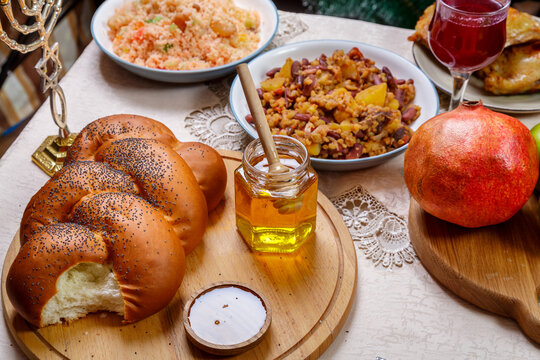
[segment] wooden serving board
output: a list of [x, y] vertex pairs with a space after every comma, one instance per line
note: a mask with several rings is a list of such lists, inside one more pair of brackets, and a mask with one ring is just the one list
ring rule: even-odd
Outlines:
[[540, 308], [539, 304], [540, 286], [540, 220], [538, 214], [539, 203], [537, 195], [533, 195], [521, 210], [509, 220], [501, 224], [474, 229], [465, 228], [439, 219], [425, 212], [414, 199], [411, 199], [409, 215], [409, 229], [411, 241], [420, 259], [427, 270], [443, 285], [462, 298], [488, 311], [515, 319], [526, 335], [540, 343]]
[[69, 324], [54, 325], [39, 329], [33, 328], [16, 313], [5, 291], [6, 274], [19, 249], [19, 234], [15, 236], [5, 258], [2, 275], [2, 297], [4, 314], [9, 330], [26, 355], [33, 359], [155, 359], [216, 358], [197, 349], [187, 340], [182, 320], [182, 313], [186, 302], [195, 291], [211, 283], [223, 281], [238, 281], [246, 284], [266, 297], [272, 312], [272, 324], [262, 343], [237, 358], [256, 359], [288, 358], [292, 359], [317, 358], [330, 344], [337, 335], [349, 312], [355, 291], [357, 270], [355, 249], [350, 234], [338, 212], [325, 196], [319, 192], [316, 236], [307, 242], [293, 255], [262, 254], [251, 252], [236, 230], [235, 221], [233, 171], [240, 164], [241, 153], [229, 151], [220, 151], [225, 161], [229, 176], [224, 200], [210, 215], [209, 224], [202, 242], [187, 258], [187, 266], [185, 278], [176, 296], [166, 308], [151, 317], [130, 325], [122, 325], [120, 317], [111, 313], [92, 314]]

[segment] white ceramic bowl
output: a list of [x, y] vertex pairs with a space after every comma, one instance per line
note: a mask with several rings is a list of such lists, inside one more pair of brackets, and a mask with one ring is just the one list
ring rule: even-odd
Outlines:
[[122, 59], [113, 53], [112, 43], [108, 35], [108, 27], [107, 23], [109, 19], [122, 4], [136, 0], [107, 0], [98, 8], [93, 17], [91, 25], [91, 30], [93, 38], [102, 51], [118, 64], [129, 71], [143, 77], [159, 81], [177, 83], [189, 83], [205, 81], [213, 79], [227, 75], [235, 71], [236, 65], [248, 61], [257, 55], [265, 48], [266, 48], [277, 32], [279, 21], [277, 10], [272, 1], [268, 0], [234, 0], [237, 6], [247, 9], [253, 9], [259, 12], [261, 23], [261, 27], [259, 48], [248, 56], [232, 63], [207, 69], [197, 70], [164, 70], [151, 68], [133, 64]]
[[[250, 62], [248, 65], [254, 81], [257, 85], [266, 78], [266, 72], [271, 69], [282, 65], [288, 57], [295, 59], [305, 58], [312, 60], [324, 52], [328, 57], [336, 50], [342, 49], [348, 52], [352, 47], [356, 47], [362, 52], [364, 56], [375, 61], [375, 65], [380, 69], [384, 66], [388, 67], [397, 79], [413, 79], [416, 90], [416, 96], [413, 103], [421, 107], [421, 116], [410, 126], [414, 131], [424, 122], [437, 114], [439, 109], [439, 99], [435, 88], [427, 76], [412, 63], [400, 56], [388, 50], [359, 42], [339, 40], [315, 40], [289, 44], [272, 50], [263, 54]], [[406, 145], [387, 153], [366, 158], [347, 160], [340, 160], [311, 158], [313, 167], [320, 170], [342, 171], [360, 169], [378, 165], [405, 151]], [[230, 93], [230, 103], [232, 111], [238, 122], [251, 137], [256, 138], [257, 133], [254, 127], [245, 120], [245, 116], [250, 113], [238, 76], [233, 81]]]

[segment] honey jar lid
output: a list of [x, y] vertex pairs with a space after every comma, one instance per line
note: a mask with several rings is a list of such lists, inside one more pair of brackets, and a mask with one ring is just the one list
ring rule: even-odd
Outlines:
[[271, 311], [266, 300], [262, 295], [245, 284], [237, 282], [219, 282], [208, 285], [196, 292], [188, 301], [185, 306], [183, 315], [184, 325], [188, 339], [197, 347], [206, 352], [217, 355], [233, 355], [241, 353], [255, 347], [263, 338], [270, 326], [271, 320]]

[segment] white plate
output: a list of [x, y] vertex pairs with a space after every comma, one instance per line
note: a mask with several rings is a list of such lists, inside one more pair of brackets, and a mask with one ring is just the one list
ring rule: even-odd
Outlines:
[[[472, 75], [464, 95], [464, 100], [482, 100], [484, 106], [498, 111], [512, 113], [531, 113], [540, 111], [540, 93], [516, 95], [494, 95], [489, 93], [484, 90], [484, 84], [482, 80]], [[421, 44], [414, 43], [412, 49], [414, 59], [420, 68], [426, 73], [436, 86], [446, 93], [451, 94], [452, 84], [452, 79], [448, 70], [432, 55], [431, 51]]]
[[[356, 47], [362, 52], [364, 56], [375, 61], [375, 65], [380, 69], [384, 66], [388, 67], [396, 79], [413, 79], [416, 90], [416, 96], [413, 103], [421, 107], [421, 116], [410, 126], [414, 131], [424, 122], [437, 114], [439, 109], [439, 100], [436, 90], [425, 74], [409, 61], [388, 50], [359, 42], [339, 40], [316, 40], [295, 43], [271, 50], [253, 60], [248, 64], [255, 83], [257, 85], [266, 78], [265, 73], [272, 68], [282, 66], [286, 58], [299, 59], [306, 58], [310, 61], [324, 53], [329, 56], [336, 50], [342, 49], [347, 53], [352, 47]], [[387, 153], [366, 158], [347, 160], [339, 160], [311, 158], [313, 167], [320, 170], [344, 171], [370, 167], [380, 164], [405, 151], [407, 144]], [[257, 134], [256, 129], [245, 120], [245, 116], [250, 113], [238, 76], [233, 81], [230, 93], [230, 103], [232, 111], [239, 123], [251, 137], [256, 138]]]
[[124, 4], [136, 0], [106, 0], [98, 9], [95, 13], [92, 19], [91, 28], [92, 35], [97, 44], [111, 59], [124, 68], [140, 76], [151, 79], [160, 81], [176, 83], [189, 83], [205, 81], [221, 77], [234, 72], [235, 66], [243, 62], [247, 62], [266, 48], [275, 35], [278, 29], [279, 19], [276, 8], [272, 1], [268, 0], [235, 0], [236, 5], [245, 9], [254, 9], [259, 13], [261, 22], [260, 40], [258, 49], [246, 57], [235, 62], [207, 69], [197, 70], [165, 70], [157, 69], [136, 65], [119, 58], [113, 51], [112, 43], [108, 35], [108, 27], [107, 23], [110, 17], [114, 14], [115, 10]]

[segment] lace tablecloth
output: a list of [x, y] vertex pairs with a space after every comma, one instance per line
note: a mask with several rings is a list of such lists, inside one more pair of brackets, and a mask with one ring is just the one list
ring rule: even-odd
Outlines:
[[[344, 173], [320, 172], [320, 190], [332, 200], [342, 215], [355, 241], [358, 259], [358, 281], [355, 299], [349, 318], [333, 343], [322, 357], [328, 359], [461, 359], [469, 358], [502, 359], [516, 358], [531, 359], [540, 357], [540, 347], [526, 338], [514, 321], [487, 313], [459, 299], [436, 283], [424, 269], [415, 254], [408, 237], [407, 218], [409, 195], [403, 179], [403, 154], [378, 167]], [[232, 77], [201, 84], [182, 85], [158, 83], [139, 78], [114, 65], [92, 42], [61, 83], [67, 96], [69, 127], [76, 132], [95, 118], [117, 113], [133, 113], [161, 120], [182, 140], [198, 140], [219, 148], [242, 150], [249, 140], [233, 117], [228, 104], [228, 93]], [[0, 253], [3, 258], [17, 230], [24, 207], [34, 192], [47, 180], [47, 176], [31, 163], [30, 156], [46, 135], [57, 133], [46, 104], [36, 114], [17, 140], [0, 161], [0, 211], [3, 221], [0, 225]], [[412, 31], [353, 20], [280, 12], [280, 30], [270, 47], [297, 41], [315, 39], [335, 39], [358, 40], [389, 49], [412, 61], [411, 44], [406, 39]], [[3, 359], [22, 357], [2, 321], [0, 328], [0, 349]], [[518, 116], [529, 127], [540, 121], [540, 114]]]

